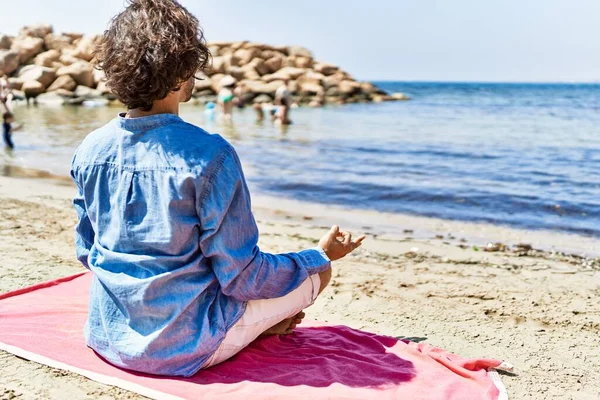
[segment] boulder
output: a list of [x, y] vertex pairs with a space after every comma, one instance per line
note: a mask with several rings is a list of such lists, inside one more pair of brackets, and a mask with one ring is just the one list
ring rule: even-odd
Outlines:
[[64, 90], [73, 91], [77, 87], [77, 83], [75, 81], [71, 76], [67, 75], [63, 75], [56, 78], [54, 82], [47, 88], [47, 92], [57, 91], [61, 89]]
[[313, 69], [317, 72], [324, 74], [325, 76], [329, 76], [334, 74], [339, 71], [339, 67], [335, 66], [336, 65], [325, 63], [318, 63], [314, 64]]
[[280, 81], [273, 81], [268, 83], [259, 81], [254, 81], [246, 80], [248, 81], [243, 81], [248, 91], [249, 92], [255, 95], [266, 94], [274, 98], [275, 93], [279, 87], [283, 86], [283, 81], [279, 80]]
[[270, 75], [266, 75], [262, 77], [262, 80], [269, 82], [276, 80], [295, 80], [307, 71], [304, 69], [293, 67], [285, 67]]
[[21, 89], [24, 93], [27, 99], [28, 98], [35, 97], [39, 95], [44, 92], [45, 87], [39, 82], [35, 80], [31, 80], [33, 81], [28, 81], [24, 82], [22, 87]]
[[62, 96], [55, 92], [50, 92], [52, 93], [43, 93], [37, 96], [36, 98], [36, 102], [43, 105], [50, 106], [61, 106], [66, 103], [65, 102], [65, 97]]
[[334, 74], [329, 76], [325, 76], [323, 80], [323, 85], [326, 89], [327, 88], [335, 86], [339, 86], [339, 85], [342, 81], [346, 80], [346, 75], [340, 72], [338, 72]]
[[273, 49], [269, 49], [261, 52], [261, 54], [260, 58], [267, 60], [273, 57], [279, 57], [284, 58], [287, 56], [286, 55], [280, 52]]
[[44, 46], [44, 40], [38, 37], [26, 36], [22, 36], [14, 39], [11, 48], [19, 53], [19, 59], [22, 65], [41, 52]]
[[311, 70], [308, 70], [304, 75], [300, 76], [297, 80], [302, 83], [311, 83], [321, 85], [325, 77], [322, 73], [315, 72]]
[[252, 59], [248, 65], [254, 68], [257, 73], [262, 76], [267, 74], [271, 72], [269, 68], [266, 65], [264, 60], [260, 58], [256, 58]]
[[72, 47], [73, 39], [65, 34], [61, 35], [48, 34], [44, 38], [45, 47], [50, 50], [57, 50], [61, 51]]
[[234, 54], [239, 63], [238, 66], [242, 66], [248, 64], [253, 59], [261, 55], [262, 52], [257, 48], [242, 48], [238, 50], [234, 52]]
[[392, 100], [398, 100], [402, 101], [406, 100], [410, 100], [410, 97], [403, 93], [394, 93], [389, 96], [391, 99]]
[[23, 27], [19, 33], [19, 36], [26, 36], [38, 38], [43, 38], [47, 35], [53, 32], [53, 27], [48, 24], [36, 24], [38, 25], [27, 26]]
[[330, 87], [326, 90], [326, 96], [331, 97], [337, 97], [341, 96], [341, 93], [338, 87], [334, 86]]
[[81, 85], [78, 85], [75, 90], [74, 92], [74, 96], [77, 97], [85, 98], [86, 100], [97, 99], [102, 97], [102, 93], [95, 89], [93, 89], [89, 87]]
[[194, 88], [194, 92], [200, 92], [205, 90], [209, 90], [213, 91], [212, 86], [212, 82], [210, 78], [206, 76], [202, 76], [203, 79], [196, 79], [195, 82]]
[[15, 90], [21, 90], [22, 87], [24, 82], [23, 80], [17, 77], [9, 77], [8, 80], [9, 88]]
[[311, 68], [314, 62], [312, 58], [311, 57], [297, 56], [294, 60], [294, 66], [300, 68], [306, 69], [307, 68]]
[[287, 57], [288, 56], [290, 55], [288, 46], [272, 46], [272, 48], [273, 50], [282, 54]]
[[222, 74], [218, 73], [220, 74], [215, 74], [210, 77], [211, 83], [211, 88], [216, 94], [221, 89], [220, 84], [221, 79], [225, 77], [227, 75]]
[[326, 94], [324, 89], [321, 85], [310, 82], [303, 82], [305, 83], [300, 83], [300, 93], [304, 95], [322, 95]]
[[[283, 65], [283, 57], [278, 55], [277, 55], [270, 58], [266, 59], [265, 63], [264, 61], [265, 66], [268, 70], [268, 72], [273, 73], [279, 70]], [[266, 74], [262, 74], [260, 75], [264, 75]]]
[[71, 39], [71, 41], [73, 41], [81, 39], [84, 35], [80, 33], [70, 33], [66, 32], [62, 34], [62, 35], [67, 37]]
[[223, 56], [223, 57], [225, 65], [225, 69], [226, 73], [230, 71], [231, 67], [239, 66], [241, 65], [239, 57], [237, 56], [233, 53], [229, 53]]
[[364, 82], [360, 84], [360, 88], [361, 92], [368, 94], [377, 93], [378, 89], [372, 83], [368, 82]]
[[272, 50], [272, 46], [267, 44], [262, 43], [250, 42], [246, 42], [242, 47], [242, 48], [247, 49], [256, 49], [260, 51], [261, 52], [267, 50]]
[[312, 59], [313, 57], [312, 52], [309, 50], [303, 47], [299, 46], [288, 46], [287, 48], [287, 52], [289, 56], [298, 56], [310, 58]]
[[106, 80], [106, 77], [104, 71], [96, 68], [94, 68], [93, 71], [93, 80], [95, 85], [97, 85], [101, 82]]
[[343, 80], [339, 85], [339, 91], [344, 95], [348, 96], [353, 94], [359, 91], [361, 86], [360, 83], [354, 81], [348, 80]]
[[107, 85], [108, 84], [104, 81], [100, 81], [98, 84], [96, 89], [100, 94], [105, 95], [110, 94], [111, 92]]
[[78, 40], [75, 48], [69, 49], [64, 49], [63, 54], [69, 55], [89, 62], [92, 60], [94, 51], [99, 37], [97, 36], [85, 36]]
[[0, 49], [6, 50], [10, 49], [12, 45], [13, 39], [11, 36], [5, 35], [0, 35]]
[[32, 66], [27, 66], [19, 70], [18, 76], [22, 81], [26, 83], [32, 81], [36, 81], [42, 84], [43, 88], [45, 89], [54, 81], [56, 77], [56, 73], [54, 69], [46, 67], [35, 65], [30, 65]]
[[66, 66], [71, 65], [78, 62], [83, 61], [71, 55], [62, 54], [59, 61]]
[[60, 51], [53, 49], [37, 55], [34, 60], [34, 64], [41, 66], [48, 67], [52, 67], [53, 63], [58, 62], [61, 56]]
[[82, 85], [84, 86], [91, 87], [94, 85], [93, 74], [93, 66], [83, 61], [79, 61], [70, 65], [60, 68], [57, 72], [58, 76], [68, 75], [72, 77], [78, 85]]
[[0, 72], [8, 75], [12, 73], [18, 69], [20, 64], [20, 60], [18, 51], [13, 50], [0, 50]]
[[257, 71], [252, 65], [248, 64], [243, 67], [241, 67], [241, 69], [244, 73], [243, 77], [238, 79], [240, 79], [259, 80], [261, 76], [260, 75]]
[[225, 73], [225, 60], [223, 56], [217, 56], [212, 58], [212, 66], [208, 69], [208, 73], [211, 75], [217, 74], [221, 74]]
[[234, 77], [237, 81], [244, 79], [245, 75], [245, 70], [241, 67], [230, 67], [229, 70], [229, 74]]

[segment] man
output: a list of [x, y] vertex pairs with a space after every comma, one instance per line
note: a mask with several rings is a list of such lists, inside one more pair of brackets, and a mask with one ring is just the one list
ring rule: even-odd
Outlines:
[[280, 87], [276, 90], [275, 97], [275, 104], [278, 106], [275, 118], [279, 122], [283, 125], [287, 125], [291, 124], [291, 120], [289, 118], [289, 112], [292, 102], [290, 91], [288, 86], [289, 84], [289, 79], [285, 79]]
[[87, 137], [74, 154], [71, 173], [79, 191], [74, 201], [79, 219], [76, 229], [77, 258], [94, 273], [90, 296], [89, 315], [85, 330], [87, 344], [109, 362], [120, 367], [153, 374], [191, 376], [199, 370], [222, 362], [237, 353], [261, 334], [289, 334], [303, 318], [302, 310], [311, 304], [331, 279], [331, 262], [343, 257], [360, 245], [364, 237], [353, 241], [351, 235], [335, 226], [321, 240], [318, 247], [299, 252], [275, 255], [261, 252], [257, 246], [258, 230], [251, 211], [250, 198], [238, 156], [232, 146], [218, 135], [211, 135], [179, 118], [179, 103], [191, 99], [194, 74], [208, 65], [209, 53], [196, 18], [174, 0], [130, 0], [128, 8], [113, 19], [98, 48], [96, 56], [99, 65], [105, 72], [109, 88], [129, 110]]

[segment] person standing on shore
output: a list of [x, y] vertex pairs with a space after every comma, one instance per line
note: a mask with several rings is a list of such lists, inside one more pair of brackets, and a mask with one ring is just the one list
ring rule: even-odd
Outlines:
[[78, 215], [75, 239], [77, 259], [93, 272], [88, 318], [85, 329], [86, 343], [107, 361], [121, 368], [159, 375], [188, 376], [232, 357], [259, 336], [291, 333], [304, 316], [303, 309], [311, 305], [331, 279], [331, 262], [342, 258], [360, 246], [364, 237], [353, 240], [352, 235], [334, 226], [314, 248], [283, 254], [263, 253], [257, 245], [259, 232], [251, 210], [250, 196], [239, 158], [234, 148], [219, 135], [213, 135], [179, 118], [179, 103], [190, 100], [194, 86], [194, 73], [207, 67], [210, 55], [197, 19], [175, 0], [129, 0], [129, 6], [113, 19], [96, 52], [97, 65], [105, 71], [108, 87], [129, 110], [86, 137], [73, 156], [71, 174], [78, 191], [73, 203]]

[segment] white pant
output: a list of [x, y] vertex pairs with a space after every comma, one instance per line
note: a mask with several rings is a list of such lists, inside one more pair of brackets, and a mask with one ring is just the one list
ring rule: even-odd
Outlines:
[[248, 301], [245, 312], [240, 319], [226, 334], [225, 339], [202, 368], [207, 368], [218, 364], [230, 358], [239, 352], [267, 330], [283, 320], [293, 317], [301, 311], [313, 304], [319, 294], [320, 282], [319, 274], [315, 274], [306, 279], [298, 288], [283, 297], [272, 299]]

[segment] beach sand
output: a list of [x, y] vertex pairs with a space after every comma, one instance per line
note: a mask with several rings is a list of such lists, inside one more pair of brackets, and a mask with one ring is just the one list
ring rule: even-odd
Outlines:
[[[483, 251], [487, 241], [509, 244], [527, 243], [544, 250], [556, 249], [596, 256], [600, 248], [598, 240], [550, 232], [529, 232], [494, 226], [361, 211], [255, 196], [254, 205], [261, 232], [261, 246], [264, 251], [277, 252], [291, 251], [313, 246], [332, 222], [358, 233], [367, 233], [367, 238], [359, 251], [334, 265], [333, 283], [307, 312], [307, 318], [348, 325], [352, 327], [389, 335], [427, 338], [427, 342], [464, 356], [499, 358], [514, 364], [516, 376], [502, 376], [512, 399], [600, 399], [600, 347], [598, 341], [600, 326], [600, 268], [589, 259], [562, 255], [548, 251]], [[72, 241], [75, 215], [70, 202], [74, 188], [66, 181], [0, 177], [0, 293], [77, 272], [82, 269], [75, 259]], [[46, 367], [0, 352], [0, 399], [136, 399], [142, 396], [93, 382], [77, 375]]]

